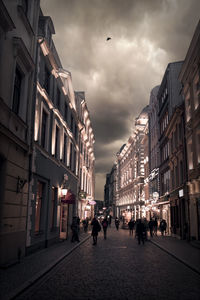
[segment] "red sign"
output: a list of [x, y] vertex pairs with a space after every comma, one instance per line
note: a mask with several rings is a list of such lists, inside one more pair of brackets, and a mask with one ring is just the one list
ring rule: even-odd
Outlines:
[[76, 198], [76, 197], [73, 193], [69, 192], [68, 192], [66, 196], [62, 197], [61, 200], [62, 203], [71, 204], [75, 204]]

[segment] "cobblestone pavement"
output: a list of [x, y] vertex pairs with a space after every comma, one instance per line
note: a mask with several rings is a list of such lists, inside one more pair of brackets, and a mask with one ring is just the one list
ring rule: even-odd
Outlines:
[[58, 265], [44, 278], [25, 293], [17, 298], [19, 300], [60, 299], [64, 299], [68, 300], [73, 299], [89, 299], [93, 300], [100, 299], [121, 299], [139, 299], [168, 299], [193, 300], [200, 299], [200, 276], [183, 264], [172, 257], [150, 242], [147, 242], [143, 245], [138, 245], [135, 237], [130, 237], [128, 231], [124, 230], [117, 232], [114, 228], [108, 230], [108, 237], [105, 241], [101, 232], [98, 238], [98, 245], [92, 246], [92, 239], [90, 239], [79, 247]]
[[[22, 290], [28, 287], [29, 285], [40, 277], [56, 264], [71, 251], [76, 247], [80, 245], [77, 242], [73, 243], [70, 242], [70, 235], [69, 239], [62, 242], [57, 243], [49, 247], [39, 251], [24, 258], [22, 260], [20, 263], [12, 266], [7, 269], [0, 269], [0, 299], [5, 300], [11, 299]], [[87, 233], [83, 233], [81, 229], [81, 233], [79, 237], [81, 242], [82, 242], [90, 236], [90, 231]]]

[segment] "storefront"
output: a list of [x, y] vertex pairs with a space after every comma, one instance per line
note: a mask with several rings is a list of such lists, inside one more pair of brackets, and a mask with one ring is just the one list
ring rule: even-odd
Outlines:
[[73, 205], [75, 205], [76, 200], [76, 196], [70, 191], [68, 191], [67, 194], [61, 197], [60, 214], [60, 238], [63, 239], [67, 239], [69, 234], [69, 230], [71, 222], [73, 209]]

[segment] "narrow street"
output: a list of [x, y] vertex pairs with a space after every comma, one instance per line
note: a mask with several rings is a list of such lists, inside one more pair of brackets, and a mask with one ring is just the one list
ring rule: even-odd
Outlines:
[[16, 299], [115, 299], [193, 299], [191, 300], [199, 299], [200, 291], [200, 276], [180, 262], [148, 241], [143, 245], [138, 245], [137, 241], [134, 237], [130, 237], [128, 230], [121, 229], [117, 232], [114, 228], [109, 228], [107, 240], [103, 240], [103, 233], [101, 232], [98, 238], [98, 244], [93, 247], [91, 238], [81, 245], [39, 281]]

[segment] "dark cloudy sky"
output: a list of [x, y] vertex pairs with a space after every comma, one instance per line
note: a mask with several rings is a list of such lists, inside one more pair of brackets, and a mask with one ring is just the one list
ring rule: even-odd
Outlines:
[[[90, 111], [95, 136], [96, 176], [96, 199], [103, 199], [103, 195], [106, 173], [110, 172], [115, 159], [115, 154], [132, 133], [135, 118], [148, 103], [151, 89], [160, 83], [166, 67], [169, 62], [183, 60], [200, 16], [200, 0], [41, 0], [41, 6], [44, 14], [51, 16], [54, 23], [56, 33], [54, 37], [54, 41], [63, 66], [72, 73], [73, 84], [75, 91], [85, 91], [87, 104]], [[108, 36], [112, 37], [111, 41], [105, 42]]]

